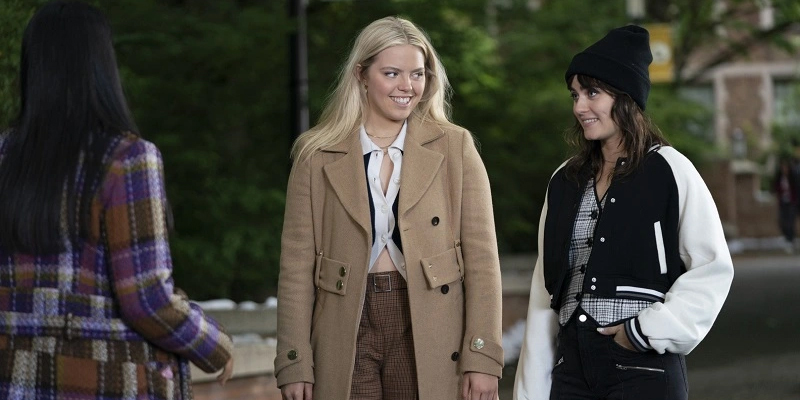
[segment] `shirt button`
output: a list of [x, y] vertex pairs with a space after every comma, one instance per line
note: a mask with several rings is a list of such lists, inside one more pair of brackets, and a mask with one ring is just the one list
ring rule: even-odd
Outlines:
[[386, 235], [382, 235], [381, 237], [381, 241], [384, 243], [386, 243], [387, 240]]
[[395, 184], [399, 184], [400, 183], [400, 179], [399, 178], [395, 178], [394, 181]]
[[387, 205], [383, 205], [381, 208], [382, 213], [387, 213], [388, 211], [388, 207]]
[[601, 242], [605, 242], [605, 238], [603, 237], [601, 237], [600, 240]]
[[401, 264], [400, 267], [400, 268], [404, 270], [406, 269], [406, 265], [405, 264]]
[[582, 322], [586, 322], [587, 318], [586, 315], [581, 314], [578, 318], [579, 321]]
[[397, 152], [392, 156], [392, 159], [397, 160], [400, 158], [400, 154], [401, 153]]

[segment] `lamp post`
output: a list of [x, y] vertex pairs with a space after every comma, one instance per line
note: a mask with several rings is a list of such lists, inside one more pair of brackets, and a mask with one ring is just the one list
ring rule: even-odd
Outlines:
[[294, 141], [300, 133], [307, 131], [309, 127], [308, 86], [308, 64], [307, 41], [307, 26], [306, 13], [308, 0], [288, 0], [289, 17], [297, 21], [297, 30], [290, 35], [289, 51], [290, 55], [290, 94], [291, 138], [290, 143]]

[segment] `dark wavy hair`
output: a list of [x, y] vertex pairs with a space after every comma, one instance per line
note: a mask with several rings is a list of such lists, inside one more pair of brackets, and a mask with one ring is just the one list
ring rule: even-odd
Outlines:
[[[622, 177], [628, 175], [638, 167], [651, 147], [658, 145], [670, 145], [660, 130], [640, 108], [630, 96], [598, 79], [579, 74], [575, 76], [582, 87], [587, 88], [596, 88], [610, 94], [614, 99], [611, 114], [613, 120], [621, 130], [622, 136], [622, 144], [627, 155], [627, 162], [614, 171], [615, 177]], [[575, 180], [580, 180], [580, 175], [588, 173], [595, 177], [601, 169], [603, 164], [603, 159], [600, 142], [586, 139], [580, 122], [576, 119], [574, 125], [565, 132], [565, 139], [572, 149], [573, 153], [565, 168], [568, 177]], [[567, 88], [571, 89], [568, 83]]]
[[63, 250], [66, 237], [73, 241], [88, 235], [90, 211], [93, 197], [108, 168], [109, 153], [123, 135], [137, 131], [122, 89], [109, 24], [104, 15], [94, 7], [78, 1], [53, 1], [40, 8], [29, 21], [23, 36], [20, 69], [21, 109], [13, 125], [6, 133], [4, 157], [0, 165], [0, 242], [5, 251], [44, 254], [56, 253]]

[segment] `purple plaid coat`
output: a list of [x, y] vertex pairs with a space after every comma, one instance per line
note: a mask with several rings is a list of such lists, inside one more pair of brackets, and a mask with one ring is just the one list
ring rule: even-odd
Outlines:
[[[185, 400], [192, 398], [187, 359], [209, 373], [221, 369], [231, 356], [232, 341], [216, 322], [208, 317], [173, 286], [171, 261], [165, 219], [166, 205], [161, 155], [153, 144], [129, 134], [116, 144], [108, 172], [92, 203], [91, 233], [85, 241], [71, 245], [61, 254], [49, 256], [9, 253], [0, 248], [0, 399], [105, 400], [124, 399]], [[4, 156], [6, 136], [0, 135], [0, 159]]]

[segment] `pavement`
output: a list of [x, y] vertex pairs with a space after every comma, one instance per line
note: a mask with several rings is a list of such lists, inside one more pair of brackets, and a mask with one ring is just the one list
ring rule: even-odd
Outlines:
[[[800, 400], [800, 313], [797, 306], [800, 299], [800, 255], [786, 255], [782, 252], [751, 252], [734, 256], [735, 277], [726, 302], [709, 334], [697, 348], [687, 356], [690, 400]], [[512, 399], [515, 364], [511, 362], [504, 371], [500, 394], [500, 399]]]
[[[709, 335], [687, 358], [691, 400], [800, 400], [800, 312], [797, 307], [800, 290], [800, 255], [785, 255], [781, 252], [752, 252], [734, 256], [735, 276], [731, 291], [722, 310]], [[196, 384], [194, 391], [196, 400], [280, 400], [280, 394], [271, 375], [231, 380], [224, 389], [213, 383]], [[504, 289], [518, 296], [527, 294], [525, 275], [530, 283], [530, 271], [521, 267], [504, 270]], [[516, 364], [510, 361], [506, 367], [500, 385], [500, 399], [511, 399]], [[527, 304], [523, 301], [505, 301], [510, 315], [523, 315]], [[531, 265], [530, 258], [520, 258], [520, 266]]]

